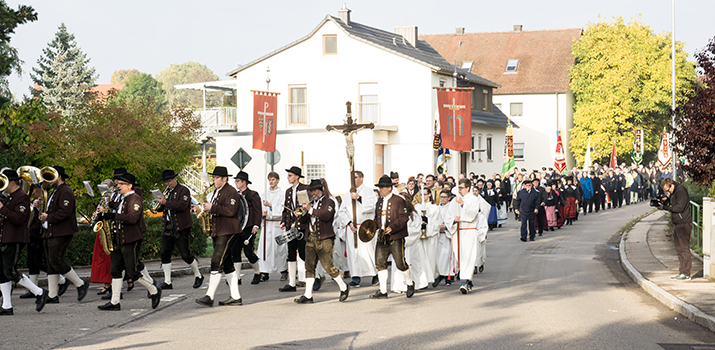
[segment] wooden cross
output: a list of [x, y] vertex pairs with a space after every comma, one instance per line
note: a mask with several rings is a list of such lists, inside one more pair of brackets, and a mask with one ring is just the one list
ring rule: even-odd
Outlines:
[[[346, 141], [346, 152], [348, 159], [350, 170], [350, 179], [351, 187], [350, 192], [352, 193], [356, 192], [356, 188], [354, 176], [354, 159], [355, 149], [353, 141], [353, 135], [357, 132], [364, 129], [374, 129], [374, 122], [363, 124], [357, 123], [353, 120], [351, 110], [351, 102], [346, 102], [347, 111], [345, 124], [339, 125], [328, 125], [326, 128], [327, 131], [338, 131], [344, 134]], [[356, 200], [352, 198], [352, 207], [353, 223], [357, 229], [356, 206]], [[355, 249], [357, 247], [357, 233], [353, 232]]]

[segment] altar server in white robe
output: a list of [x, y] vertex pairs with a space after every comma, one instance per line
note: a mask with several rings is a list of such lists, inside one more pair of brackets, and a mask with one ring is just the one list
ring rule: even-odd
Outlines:
[[[426, 288], [431, 281], [428, 277], [422, 263], [425, 259], [423, 246], [419, 243], [421, 234], [422, 222], [421, 215], [416, 211], [412, 203], [412, 199], [407, 194], [403, 192], [402, 196], [405, 200], [407, 211], [409, 218], [407, 225], [408, 236], [405, 239], [405, 260], [408, 265], [410, 273], [412, 279], [416, 290]], [[404, 275], [398, 271], [393, 261], [391, 268], [391, 289], [396, 293], [407, 293], [407, 284]]]
[[457, 256], [460, 278], [460, 292], [465, 295], [472, 289], [473, 285], [471, 281], [477, 261], [483, 259], [480, 254], [483, 250], [481, 245], [486, 243], [486, 237], [488, 229], [487, 219], [491, 206], [482, 198], [473, 195], [471, 189], [471, 182], [467, 179], [461, 179], [458, 184], [459, 194], [450, 205], [457, 207], [451, 210], [456, 210], [457, 214], [454, 218], [454, 224], [450, 227], [453, 236], [452, 243], [453, 251]]
[[[366, 220], [374, 218], [377, 199], [372, 188], [363, 183], [364, 177], [362, 171], [354, 171], [353, 175], [355, 180], [356, 191], [345, 197], [339, 211], [339, 216], [341, 223], [345, 223], [347, 227], [345, 239], [348, 269], [352, 277], [352, 281], [348, 284], [352, 287], [359, 287], [361, 282], [361, 277], [370, 277], [372, 284], [376, 283], [375, 251], [377, 236], [368, 242], [363, 242], [357, 237], [357, 233], [361, 224]], [[353, 217], [353, 199], [355, 202], [355, 209], [356, 221]], [[355, 242], [357, 242], [357, 248], [355, 248]]]
[[440, 203], [438, 206], [440, 213], [440, 224], [438, 236], [437, 261], [437, 266], [436, 277], [432, 287], [437, 287], [442, 280], [445, 280], [445, 285], [451, 285], [456, 274], [457, 266], [457, 260], [452, 248], [452, 233], [449, 229], [454, 222], [454, 216], [458, 214], [458, 205], [452, 206], [453, 211], [450, 211], [450, 190], [442, 190], [439, 194]]
[[432, 196], [432, 191], [427, 188], [423, 188], [421, 197], [417, 198], [415, 209], [422, 220], [421, 231], [424, 230], [424, 234], [421, 234], [420, 239], [416, 244], [420, 245], [424, 253], [421, 263], [427, 277], [428, 283], [432, 283], [437, 275], [437, 263], [438, 237], [439, 231], [441, 224], [439, 208], [435, 205]]
[[257, 254], [259, 258], [259, 267], [261, 275], [261, 281], [267, 281], [270, 273], [281, 272], [281, 280], [287, 279], [287, 244], [278, 245], [274, 238], [284, 233], [280, 228], [281, 219], [283, 210], [282, 206], [285, 201], [285, 192], [278, 186], [279, 176], [276, 172], [270, 172], [268, 176], [269, 187], [263, 197], [263, 206], [264, 228], [260, 237], [257, 249]]

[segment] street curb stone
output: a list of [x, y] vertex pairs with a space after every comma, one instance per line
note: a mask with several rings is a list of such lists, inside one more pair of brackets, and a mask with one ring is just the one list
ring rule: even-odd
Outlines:
[[[637, 271], [627, 258], [625, 251], [625, 242], [627, 238], [627, 233], [623, 233], [621, 237], [619, 248], [620, 257], [622, 266], [631, 279], [636, 283], [644, 290], [664, 305], [677, 312], [694, 322], [715, 332], [715, 317], [706, 314], [696, 307], [677, 298], [649, 280], [643, 277], [641, 273]], [[645, 225], [647, 224], [639, 221], [636, 225]]]

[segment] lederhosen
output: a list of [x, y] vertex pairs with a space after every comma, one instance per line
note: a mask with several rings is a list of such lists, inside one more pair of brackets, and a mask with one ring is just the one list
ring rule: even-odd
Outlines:
[[[242, 231], [241, 238], [234, 246], [232, 249], [232, 261], [239, 264], [242, 260], [241, 255], [241, 251], [243, 251], [246, 257], [252, 265], [258, 262], [258, 257], [254, 251], [255, 237], [253, 237], [252, 230], [255, 225], [260, 227], [260, 223], [262, 216], [262, 211], [260, 195], [255, 191], [246, 188], [242, 194], [246, 200], [248, 207], [249, 217], [246, 225]], [[248, 244], [244, 244], [247, 239]]]
[[141, 271], [144, 265], [140, 263], [141, 246], [144, 236], [142, 229], [144, 221], [144, 215], [142, 202], [142, 198], [137, 194], [132, 192], [123, 195], [111, 226], [114, 234], [114, 242], [115, 248], [110, 255], [111, 259], [111, 266], [110, 271], [113, 279], [122, 278], [122, 271], [126, 271], [125, 277], [133, 281], [137, 281], [141, 276]]
[[[21, 274], [17, 271], [17, 264], [19, 260], [21, 251], [24, 245], [29, 242], [29, 234], [27, 224], [29, 220], [30, 208], [30, 199], [21, 189], [17, 189], [16, 191], [8, 195], [7, 199], [0, 210], [0, 284], [8, 282], [19, 282], [21, 278]], [[1, 196], [5, 196], [4, 192]]]
[[67, 274], [72, 268], [63, 260], [74, 233], [78, 231], [76, 219], [75, 202], [75, 198], [72, 189], [66, 183], [62, 183], [51, 194], [46, 208], [47, 218], [45, 222], [47, 225], [43, 233], [45, 253], [48, 274]]
[[[375, 250], [375, 263], [377, 271], [385, 270], [387, 267], [387, 260], [390, 254], [393, 256], [393, 260], [397, 269], [403, 271], [409, 269], [405, 259], [405, 238], [408, 234], [406, 225], [409, 219], [404, 200], [398, 195], [392, 194], [385, 205], [385, 198], [381, 197], [376, 203], [375, 218], [374, 220], [378, 227], [378, 238]], [[390, 235], [384, 235], [382, 231], [388, 227], [392, 227], [392, 231]], [[386, 219], [383, 226], [383, 217]]]
[[307, 214], [300, 218], [309, 228], [308, 234], [305, 238], [306, 242], [305, 251], [305, 260], [306, 278], [314, 278], [318, 260], [320, 261], [323, 267], [332, 278], [336, 278], [341, 274], [333, 264], [333, 253], [335, 234], [333, 230], [333, 219], [335, 214], [334, 201], [324, 195], [313, 205], [312, 214]]
[[158, 207], [157, 211], [162, 213], [163, 230], [161, 246], [161, 260], [163, 264], [171, 263], [171, 258], [174, 247], [176, 246], [182, 258], [187, 264], [191, 264], [196, 258], [190, 252], [189, 242], [191, 235], [192, 220], [191, 215], [191, 199], [189, 190], [181, 184], [177, 184], [168, 194], [166, 198], [166, 204]]
[[240, 238], [241, 240], [239, 220], [239, 194], [234, 188], [227, 184], [220, 189], [214, 192], [211, 200], [212, 206], [210, 211], [212, 231], [211, 234], [214, 250], [211, 260], [211, 271], [217, 271], [221, 273], [229, 274], [235, 271], [231, 256], [231, 250]]
[[[308, 186], [304, 184], [299, 184], [294, 189], [293, 185], [286, 190], [285, 199], [284, 209], [283, 213], [282, 222], [285, 226], [285, 230], [289, 230], [291, 228], [291, 224], [297, 220], [293, 215], [293, 213], [299, 205], [298, 203], [294, 203], [293, 196], [298, 191], [307, 190]], [[288, 245], [288, 253], [287, 262], [296, 262], [299, 255], [302, 260], [305, 260], [305, 240], [294, 239], [287, 243]], [[298, 222], [296, 225], [297, 230], [302, 232], [305, 237], [306, 228], [304, 227]], [[297, 195], [296, 200], [297, 202]]]

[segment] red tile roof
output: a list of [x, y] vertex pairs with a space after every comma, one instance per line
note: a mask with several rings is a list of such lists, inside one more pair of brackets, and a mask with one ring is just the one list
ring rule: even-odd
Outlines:
[[[105, 96], [113, 89], [117, 90], [121, 90], [124, 88], [124, 84], [98, 84], [93, 86], [87, 91], [96, 92]], [[37, 84], [33, 84], [33, 88], [35, 91], [39, 91], [43, 90], [41, 86]]]
[[[470, 72], [501, 85], [493, 94], [566, 92], [569, 88], [569, 68], [575, 63], [571, 51], [571, 45], [581, 37], [582, 29], [574, 29], [522, 31], [517, 34], [512, 32], [466, 33], [462, 35], [452, 34], [420, 35], [420, 39], [424, 40], [440, 53], [450, 64], [456, 60], [459, 66], [464, 61], [474, 61]], [[516, 73], [504, 73], [509, 59], [519, 59]]]

